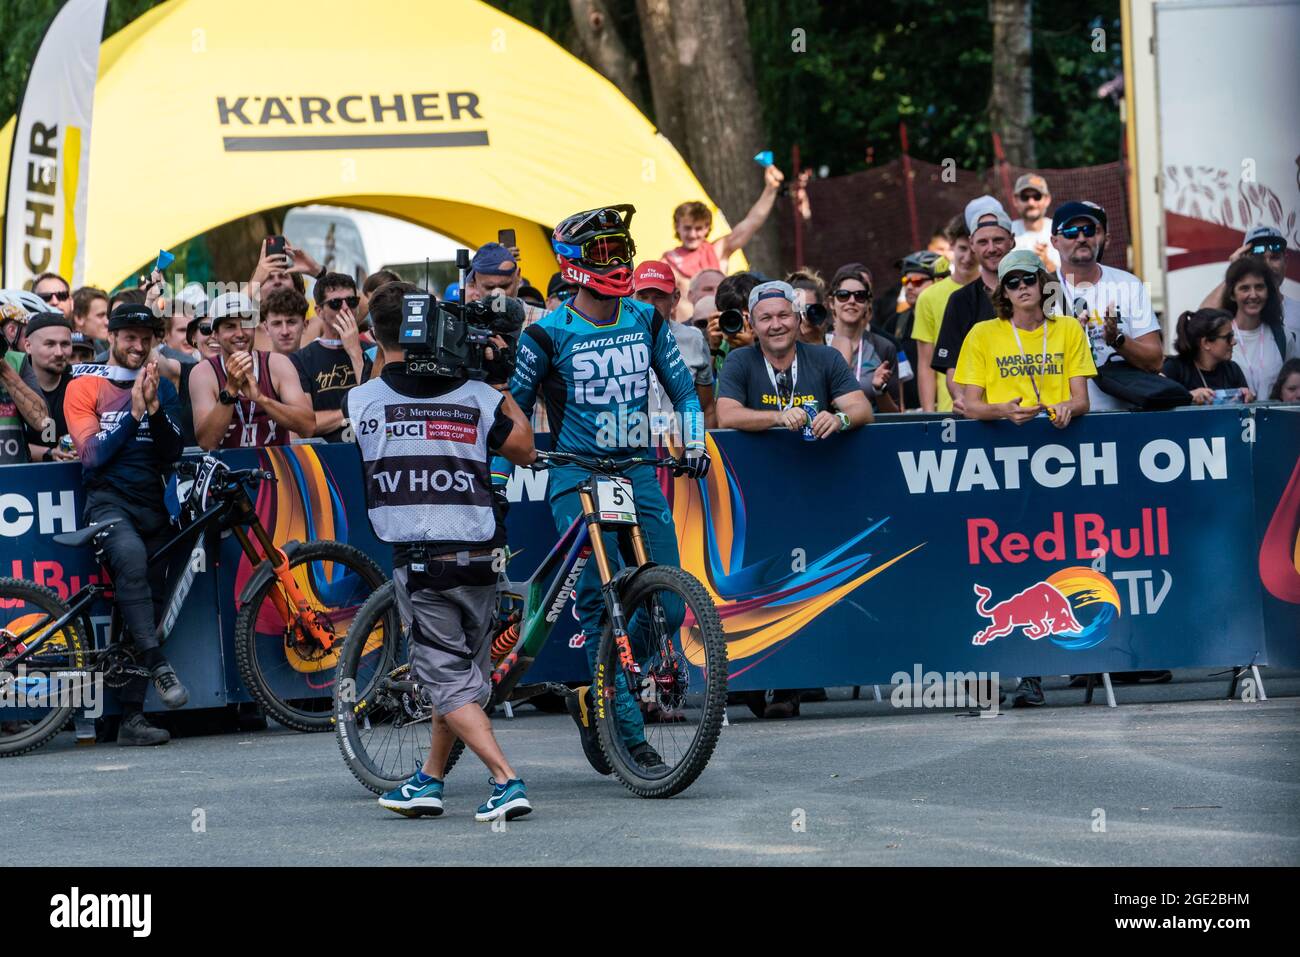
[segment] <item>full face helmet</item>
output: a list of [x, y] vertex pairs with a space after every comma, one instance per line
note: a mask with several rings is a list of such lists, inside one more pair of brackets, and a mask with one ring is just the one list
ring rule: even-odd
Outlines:
[[554, 229], [552, 245], [559, 261], [560, 273], [566, 281], [588, 289], [598, 296], [607, 298], [630, 296], [633, 291], [633, 260], [636, 248], [628, 229], [635, 209], [631, 204], [621, 204], [577, 213], [565, 219]]

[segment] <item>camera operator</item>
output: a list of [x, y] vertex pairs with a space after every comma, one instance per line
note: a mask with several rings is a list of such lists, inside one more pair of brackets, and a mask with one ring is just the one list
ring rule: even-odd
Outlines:
[[[492, 773], [494, 789], [475, 817], [481, 821], [522, 816], [531, 810], [523, 782], [501, 752], [484, 709], [491, 695], [489, 652], [497, 586], [496, 555], [506, 542], [505, 527], [495, 501], [490, 476], [490, 456], [495, 452], [523, 466], [535, 461], [532, 430], [510, 394], [497, 390], [509, 380], [513, 347], [495, 351], [485, 364], [486, 382], [469, 378], [464, 368], [449, 367], [454, 375], [409, 374], [401, 344], [405, 296], [417, 296], [428, 310], [433, 301], [411, 283], [392, 282], [379, 287], [370, 301], [370, 314], [385, 360], [381, 375], [351, 390], [344, 402], [363, 461], [366, 508], [376, 537], [394, 546], [394, 584], [400, 618], [411, 636], [410, 660], [413, 673], [429, 694], [434, 714], [431, 743], [425, 763], [407, 782], [379, 798], [380, 805], [408, 816], [441, 814], [444, 766], [456, 738], [463, 740]], [[441, 311], [427, 317], [430, 325], [445, 320]]]
[[754, 340], [753, 330], [748, 323], [748, 300], [751, 290], [764, 280], [757, 274], [752, 272], [742, 272], [725, 278], [719, 285], [714, 297], [717, 311], [704, 331], [714, 360], [715, 372], [720, 372], [727, 356], [731, 350], [750, 345]]
[[796, 291], [796, 311], [800, 319], [798, 337], [801, 342], [820, 345], [830, 345], [832, 337], [830, 330], [830, 314], [825, 305], [825, 283], [816, 271], [808, 269], [794, 272], [787, 276], [785, 281]]

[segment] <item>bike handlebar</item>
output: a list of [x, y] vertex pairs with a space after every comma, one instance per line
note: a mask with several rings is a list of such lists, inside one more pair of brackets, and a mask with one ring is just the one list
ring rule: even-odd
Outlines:
[[628, 457], [620, 458], [589, 456], [574, 453], [555, 451], [547, 452], [538, 450], [536, 461], [527, 467], [535, 471], [544, 471], [559, 465], [577, 465], [602, 474], [620, 474], [633, 467], [644, 465], [659, 468], [677, 469], [684, 464], [674, 457], [656, 458]]
[[[238, 470], [231, 470], [218, 460], [210, 459], [219, 468], [215, 476], [224, 482], [240, 484], [255, 481], [276, 481], [274, 474], [269, 471], [257, 468]], [[189, 478], [196, 478], [204, 464], [211, 457], [207, 457], [199, 462], [178, 462], [175, 466], [176, 474]]]

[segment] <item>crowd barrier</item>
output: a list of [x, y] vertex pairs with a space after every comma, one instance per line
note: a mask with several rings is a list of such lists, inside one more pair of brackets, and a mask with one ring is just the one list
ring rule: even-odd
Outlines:
[[[704, 483], [664, 477], [685, 568], [705, 583], [717, 603], [728, 638], [731, 686], [735, 690], [887, 683], [898, 673], [998, 672], [1004, 675], [1091, 673], [1173, 668], [1300, 664], [1300, 409], [1237, 409], [1087, 416], [1060, 432], [1039, 419], [1022, 426], [947, 420], [883, 423], [822, 442], [804, 442], [797, 433], [711, 432], [714, 468]], [[259, 463], [283, 477], [259, 494], [258, 510], [277, 542], [320, 537], [351, 542], [389, 568], [389, 550], [374, 539], [365, 515], [357, 451], [352, 445], [311, 445], [221, 453], [234, 469]], [[96, 572], [89, 554], [56, 545], [50, 537], [80, 526], [83, 497], [76, 463], [0, 467], [0, 573], [44, 583], [65, 597]], [[215, 566], [198, 578], [166, 649], [191, 691], [190, 709], [247, 701], [232, 653], [235, 597], [249, 570], [232, 538], [226, 538]], [[545, 500], [547, 475], [516, 468], [510, 483], [511, 579], [525, 578], [557, 537]], [[571, 602], [530, 677], [574, 682], [587, 676], [584, 642]], [[101, 643], [108, 620], [105, 607], [93, 622]]]

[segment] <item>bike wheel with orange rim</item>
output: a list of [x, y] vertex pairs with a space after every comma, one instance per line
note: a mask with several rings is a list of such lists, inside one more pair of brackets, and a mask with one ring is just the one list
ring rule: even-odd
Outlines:
[[[337, 541], [317, 541], [303, 544], [290, 559], [291, 588], [272, 575], [238, 611], [235, 632], [236, 655], [241, 678], [250, 695], [280, 724], [299, 731], [326, 731], [332, 727], [332, 704], [339, 659], [347, 632], [361, 607], [388, 580], [381, 568], [359, 549]], [[296, 606], [300, 596], [304, 607]]]

